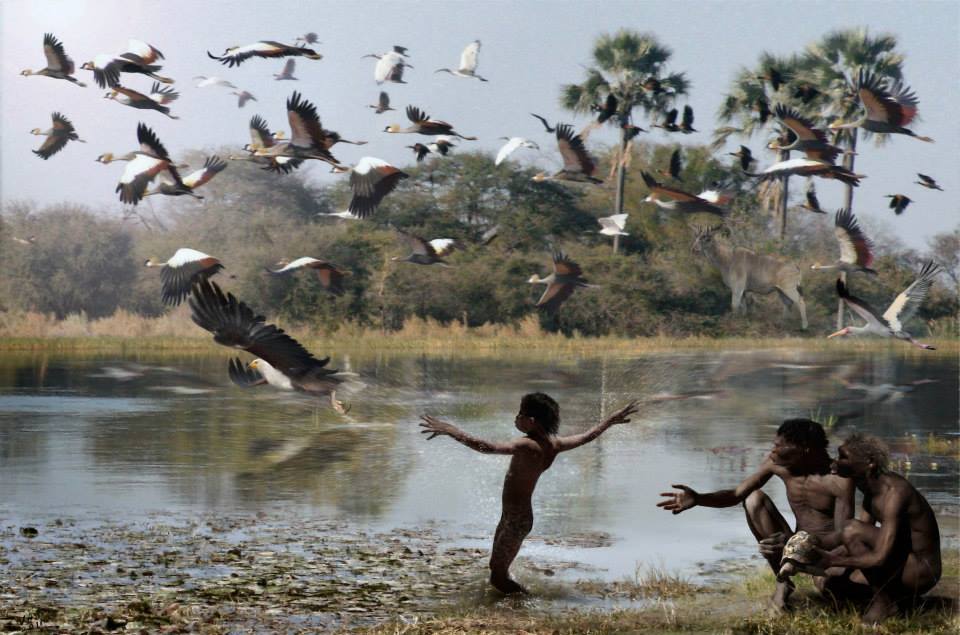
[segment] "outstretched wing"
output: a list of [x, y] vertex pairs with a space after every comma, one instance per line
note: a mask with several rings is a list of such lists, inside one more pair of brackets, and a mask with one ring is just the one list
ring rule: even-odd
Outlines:
[[556, 128], [556, 136], [559, 150], [564, 162], [564, 169], [576, 172], [580, 172], [590, 177], [596, 169], [596, 162], [587, 151], [580, 136], [575, 133], [573, 127], [568, 124], [559, 124]]
[[361, 218], [365, 218], [373, 212], [385, 196], [394, 190], [402, 179], [408, 178], [409, 175], [384, 161], [373, 157], [363, 157], [351, 172], [350, 177], [350, 183], [353, 195], [347, 210]]
[[169, 160], [169, 155], [166, 149], [159, 140], [154, 131], [143, 123], [138, 123], [137, 136], [141, 151], [154, 157], [162, 159]]
[[266, 384], [266, 379], [255, 369], [243, 364], [239, 358], [232, 358], [228, 364], [228, 373], [231, 380], [234, 384], [244, 388], [249, 387]]
[[227, 163], [217, 156], [214, 155], [209, 157], [205, 160], [204, 167], [199, 170], [197, 170], [183, 178], [183, 184], [192, 189], [202, 186], [216, 175], [227, 167]]
[[940, 272], [940, 266], [930, 260], [925, 265], [917, 279], [902, 292], [897, 297], [886, 310], [883, 317], [894, 331], [901, 331], [903, 323], [907, 322], [915, 313], [927, 295], [936, 275]]
[[857, 89], [860, 98], [868, 114], [868, 118], [873, 121], [883, 122], [902, 127], [910, 123], [916, 117], [918, 101], [914, 93], [909, 89], [898, 82], [894, 84], [891, 90], [887, 90], [883, 81], [877, 76], [861, 69], [858, 79]]
[[47, 67], [52, 70], [64, 72], [66, 74], [72, 74], [75, 70], [73, 61], [66, 54], [62, 42], [57, 39], [52, 33], [46, 33], [43, 40], [44, 52], [47, 62]]
[[837, 211], [835, 218], [835, 227], [834, 231], [841, 250], [840, 260], [847, 263], [856, 264], [866, 268], [870, 267], [873, 261], [873, 246], [871, 241], [862, 230], [856, 218], [850, 210], [845, 208]]
[[461, 54], [459, 70], [471, 74], [475, 72], [478, 64], [478, 55], [481, 44], [479, 40], [477, 40], [467, 45]]

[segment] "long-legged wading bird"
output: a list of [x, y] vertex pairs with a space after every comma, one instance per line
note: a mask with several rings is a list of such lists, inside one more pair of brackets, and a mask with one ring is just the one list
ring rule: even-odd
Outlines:
[[459, 67], [455, 70], [447, 68], [436, 69], [435, 73], [444, 72], [449, 73], [456, 76], [468, 78], [474, 78], [484, 82], [489, 81], [475, 73], [478, 63], [478, 56], [481, 45], [480, 40], [475, 40], [466, 46], [462, 52], [460, 59]]
[[394, 110], [390, 105], [390, 99], [388, 94], [384, 91], [380, 91], [377, 104], [367, 106], [375, 110], [375, 114], [380, 114], [384, 112]]
[[876, 271], [871, 268], [874, 259], [872, 242], [862, 230], [854, 214], [848, 209], [843, 208], [836, 212], [834, 233], [840, 247], [840, 258], [832, 264], [827, 265], [813, 264], [810, 269], [817, 270], [836, 270], [848, 273], [861, 272], [877, 275]]
[[728, 202], [729, 198], [714, 190], [707, 190], [697, 195], [691, 194], [682, 190], [664, 185], [658, 182], [648, 173], [642, 171], [642, 177], [650, 192], [643, 202], [651, 202], [662, 208], [690, 214], [695, 213], [707, 213], [723, 217], [727, 214], [726, 210], [720, 206]]
[[427, 240], [417, 235], [397, 229], [398, 233], [404, 238], [411, 248], [411, 253], [404, 257], [392, 257], [391, 261], [399, 261], [422, 265], [439, 264], [446, 267], [451, 266], [443, 259], [459, 248], [463, 249], [463, 245], [458, 240], [447, 238], [442, 238]]
[[589, 154], [580, 135], [576, 134], [572, 126], [568, 124], [559, 123], [551, 128], [543, 117], [532, 114], [541, 121], [548, 132], [554, 132], [563, 163], [563, 168], [550, 176], [545, 172], [541, 172], [534, 176], [533, 180], [539, 182], [550, 180], [560, 180], [601, 184], [603, 180], [593, 176], [597, 168], [596, 160]]
[[407, 64], [405, 55], [396, 51], [391, 51], [381, 55], [377, 54], [370, 54], [362, 56], [362, 58], [371, 57], [376, 58], [378, 61], [374, 69], [374, 78], [377, 84], [381, 84], [385, 82], [398, 83], [404, 84], [403, 75], [405, 67], [413, 68], [411, 64]]
[[295, 58], [291, 58], [286, 61], [281, 72], [273, 75], [276, 81], [290, 80], [293, 81], [298, 81], [298, 78], [294, 77], [293, 75], [295, 68]]
[[583, 276], [582, 268], [574, 261], [559, 251], [554, 251], [553, 256], [553, 272], [545, 278], [540, 278], [538, 274], [533, 274], [527, 281], [531, 284], [546, 284], [547, 287], [535, 306], [552, 312], [557, 310], [564, 301], [571, 296], [576, 288], [580, 287], [585, 288], [593, 286]]
[[910, 334], [903, 330], [903, 326], [916, 312], [924, 300], [936, 276], [941, 271], [939, 266], [930, 260], [923, 268], [917, 279], [901, 292], [882, 315], [863, 300], [850, 295], [842, 279], [837, 279], [837, 293], [850, 310], [865, 320], [866, 324], [860, 327], [848, 326], [828, 336], [828, 338], [850, 335], [875, 335], [883, 337], [890, 337], [906, 341], [919, 348], [929, 350], [935, 350], [933, 346], [916, 341]]
[[801, 208], [813, 213], [826, 214], [826, 212], [821, 208], [812, 179], [808, 182], [805, 194], [805, 203], [801, 205]]
[[344, 291], [342, 279], [351, 272], [342, 269], [329, 262], [311, 257], [301, 257], [292, 261], [284, 260], [279, 261], [276, 265], [279, 269], [272, 270], [268, 268], [264, 271], [274, 276], [286, 276], [303, 269], [313, 272], [323, 288], [334, 295], [341, 295]]
[[127, 51], [117, 55], [103, 54], [97, 55], [93, 60], [82, 65], [81, 69], [93, 71], [96, 84], [102, 88], [116, 86], [120, 81], [120, 73], [136, 73], [145, 75], [161, 83], [170, 84], [174, 82], [172, 78], [163, 77], [156, 74], [162, 67], [155, 62], [165, 58], [160, 51], [148, 43], [130, 38]]
[[913, 137], [922, 141], [933, 142], [932, 138], [921, 136], [906, 128], [917, 115], [918, 99], [911, 89], [898, 82], [889, 87], [880, 77], [862, 69], [859, 72], [855, 90], [865, 111], [862, 117], [849, 123], [837, 121], [830, 124], [829, 129], [836, 130], [860, 127], [874, 133], [901, 134]]
[[501, 137], [502, 140], [506, 140], [506, 142], [499, 150], [496, 156], [495, 165], [499, 165], [515, 151], [521, 147], [539, 150], [539, 146], [534, 142], [521, 137]]
[[899, 194], [893, 195], [885, 195], [885, 197], [890, 198], [889, 208], [894, 210], [896, 215], [900, 215], [913, 200], [905, 195]]
[[917, 173], [919, 180], [914, 182], [924, 187], [933, 190], [943, 191], [943, 188], [938, 184], [934, 178], [924, 174]]
[[178, 306], [190, 292], [191, 288], [195, 283], [206, 280], [224, 268], [221, 262], [218, 258], [190, 248], [179, 248], [171, 258], [165, 262], [159, 262], [153, 258], [145, 260], [144, 267], [161, 267], [160, 275], [162, 286], [162, 302], [167, 305]]
[[424, 112], [415, 106], [407, 106], [406, 111], [407, 118], [414, 124], [405, 128], [401, 128], [399, 124], [390, 124], [385, 128], [385, 132], [403, 134], [420, 134], [428, 136], [443, 135], [450, 135], [458, 137], [465, 140], [476, 140], [477, 137], [465, 136], [453, 130], [453, 125], [443, 121], [430, 119], [429, 115]]
[[344, 382], [337, 370], [328, 368], [329, 358], [317, 359], [298, 342], [274, 325], [265, 323], [265, 317], [256, 314], [244, 303], [230, 293], [224, 293], [213, 281], [201, 280], [194, 285], [189, 300], [192, 319], [197, 325], [213, 334], [216, 342], [222, 345], [243, 350], [255, 355], [255, 359], [246, 366], [237, 358], [231, 359], [228, 366], [228, 374], [235, 384], [245, 387], [267, 384], [281, 389], [295, 391], [317, 396], [328, 396], [333, 409], [343, 415], [349, 410], [336, 399], [336, 389]]
[[34, 75], [66, 80], [83, 88], [87, 85], [72, 76], [76, 69], [74, 61], [66, 54], [62, 43], [52, 33], [45, 33], [43, 40], [44, 53], [46, 60], [46, 66], [42, 69], [36, 71], [25, 69], [19, 73], [23, 76]]
[[230, 67], [238, 66], [248, 59], [255, 57], [270, 59], [286, 57], [303, 57], [313, 60], [320, 60], [323, 56], [312, 49], [301, 46], [292, 46], [273, 41], [260, 41], [252, 44], [227, 48], [221, 56], [215, 56], [207, 50], [208, 57]]
[[118, 84], [113, 87], [105, 94], [104, 98], [113, 100], [126, 106], [138, 109], [155, 110], [173, 119], [179, 118], [171, 114], [168, 104], [178, 99], [179, 95], [172, 87], [161, 87], [157, 81], [153, 83], [150, 94], [146, 95], [135, 90], [124, 87]]
[[154, 190], [146, 193], [145, 196], [160, 194], [170, 196], [190, 195], [199, 198], [203, 198], [193, 191], [206, 183], [227, 167], [227, 163], [214, 154], [206, 159], [203, 167], [183, 177], [180, 185], [171, 182], [166, 173], [161, 173], [159, 186]]
[[51, 114], [52, 120], [52, 127], [44, 131], [38, 128], [32, 129], [30, 134], [47, 137], [38, 149], [31, 151], [35, 154], [45, 160], [62, 150], [69, 141], [73, 141], [86, 142], [79, 138], [72, 123], [58, 111]]
[[165, 173], [165, 179], [176, 189], [184, 189], [187, 194], [197, 196], [184, 186], [176, 166], [172, 161], [167, 151], [153, 131], [141, 122], [136, 129], [140, 148], [123, 156], [115, 157], [108, 153], [97, 158], [98, 162], [107, 163], [116, 160], [123, 160], [128, 162], [116, 188], [122, 202], [135, 205], [142, 199], [150, 183], [160, 174]]
[[400, 180], [407, 178], [409, 175], [383, 160], [373, 157], [362, 157], [354, 167], [334, 166], [333, 171], [337, 173], [350, 173], [349, 180], [352, 192], [352, 197], [347, 210], [360, 218], [365, 218], [370, 216], [385, 196], [396, 188]]

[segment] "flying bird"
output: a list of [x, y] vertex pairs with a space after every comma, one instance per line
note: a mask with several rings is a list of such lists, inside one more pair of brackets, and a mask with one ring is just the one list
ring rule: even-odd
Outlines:
[[932, 138], [921, 136], [906, 128], [914, 119], [917, 113], [918, 99], [909, 87], [905, 87], [898, 81], [890, 87], [879, 77], [861, 68], [856, 85], [856, 92], [865, 110], [863, 116], [849, 123], [838, 121], [830, 124], [829, 128], [835, 130], [861, 127], [870, 132], [884, 134], [901, 134], [913, 137], [925, 142], [934, 142]]
[[866, 178], [865, 175], [856, 174], [843, 167], [824, 161], [800, 158], [777, 162], [759, 173], [744, 172], [749, 176], [766, 180], [774, 179], [786, 176], [797, 175], [810, 177], [815, 176], [830, 179], [835, 179], [855, 187], [859, 185], [859, 179]]
[[258, 101], [254, 95], [248, 91], [244, 90], [239, 92], [231, 92], [232, 95], [236, 95], [238, 98], [238, 108], [243, 108], [248, 101]]
[[304, 42], [304, 44], [321, 44], [323, 43], [318, 41], [318, 34], [314, 32], [309, 32], [301, 36], [295, 37], [295, 42]]
[[683, 134], [690, 134], [698, 131], [693, 128], [694, 115], [692, 107], [685, 105], [684, 107], [682, 119], [679, 129]]
[[227, 163], [215, 155], [207, 158], [202, 168], [191, 173], [182, 179], [179, 184], [171, 181], [166, 171], [160, 174], [160, 185], [154, 190], [145, 194], [145, 196], [160, 194], [170, 196], [191, 195], [198, 199], [203, 197], [194, 194], [194, 190], [208, 182], [227, 167]]
[[874, 259], [872, 242], [862, 230], [854, 214], [848, 209], [841, 209], [836, 212], [834, 233], [840, 247], [840, 258], [832, 264], [828, 265], [813, 264], [810, 268], [814, 270], [837, 270], [848, 273], [861, 272], [877, 275], [876, 271], [871, 268]]
[[32, 129], [30, 134], [47, 137], [38, 149], [31, 151], [35, 154], [45, 160], [62, 150], [69, 141], [73, 141], [86, 142], [80, 139], [72, 123], [58, 111], [51, 114], [52, 120], [52, 127], [44, 131], [38, 128]]
[[411, 253], [405, 257], [392, 257], [391, 261], [400, 261], [423, 265], [439, 264], [446, 267], [451, 266], [442, 259], [448, 256], [457, 249], [463, 249], [463, 244], [454, 239], [444, 238], [428, 240], [416, 235], [397, 229], [397, 231], [410, 245]]
[[533, 180], [539, 182], [550, 180], [561, 180], [599, 184], [604, 181], [593, 176], [597, 167], [596, 160], [590, 155], [585, 146], [582, 137], [574, 132], [573, 127], [568, 124], [559, 123], [554, 127], [550, 127], [543, 117], [532, 114], [542, 122], [548, 132], [554, 132], [557, 140], [557, 144], [564, 164], [562, 169], [551, 175], [541, 172], [534, 176]]
[[683, 168], [680, 148], [678, 146], [671, 155], [669, 166], [667, 170], [657, 170], [661, 175], [669, 177], [679, 181], [683, 181], [680, 177]]
[[193, 80], [201, 80], [196, 85], [197, 88], [218, 87], [237, 89], [235, 85], [227, 80], [215, 76], [211, 77], [205, 76], [194, 76]]
[[495, 165], [499, 165], [510, 156], [513, 152], [522, 147], [539, 150], [539, 146], [536, 143], [521, 137], [501, 137], [501, 139], [508, 141], [499, 150], [495, 159]]
[[415, 106], [407, 106], [406, 111], [407, 118], [414, 124], [406, 128], [402, 128], [397, 124], [390, 124], [385, 128], [385, 132], [392, 133], [414, 133], [428, 136], [437, 135], [452, 135], [467, 140], [476, 140], [476, 137], [464, 136], [453, 130], [453, 125], [443, 121], [430, 119], [427, 114]]
[[489, 81], [475, 73], [478, 63], [478, 55], [481, 45], [480, 40], [476, 40], [466, 46], [461, 55], [459, 67], [455, 70], [447, 68], [442, 68], [435, 71], [435, 73], [442, 72], [446, 72], [461, 77], [470, 78], [474, 78], [484, 82]]
[[155, 110], [173, 119], [180, 118], [171, 114], [168, 104], [179, 98], [179, 93], [174, 91], [172, 87], [161, 87], [159, 82], [153, 82], [149, 96], [132, 89], [124, 87], [118, 84], [114, 86], [105, 94], [104, 98], [113, 100], [126, 106], [138, 109]]
[[737, 157], [740, 163], [741, 169], [745, 172], [749, 170], [751, 164], [755, 162], [755, 158], [753, 156], [751, 151], [748, 147], [741, 145], [739, 150], [736, 152], [728, 153], [729, 155]]
[[192, 286], [196, 283], [206, 280], [220, 271], [224, 268], [219, 259], [202, 252], [188, 248], [179, 248], [171, 258], [165, 262], [159, 262], [153, 258], [148, 258], [143, 265], [149, 268], [161, 267], [160, 275], [162, 286], [162, 302], [167, 305], [178, 306], [190, 292]]
[[774, 114], [777, 118], [792, 134], [792, 141], [782, 145], [779, 141], [769, 143], [768, 148], [778, 151], [784, 151], [797, 150], [805, 153], [808, 159], [823, 161], [829, 163], [834, 163], [836, 159], [844, 150], [828, 142], [826, 133], [816, 127], [810, 119], [804, 117], [795, 109], [778, 104], [774, 109]]
[[785, 84], [785, 73], [775, 68], [771, 67], [764, 70], [763, 74], [757, 76], [757, 79], [769, 82], [774, 92], [778, 91], [781, 85]]
[[600, 104], [592, 104], [590, 109], [597, 114], [596, 124], [603, 124], [617, 113], [618, 103], [616, 96], [613, 93], [609, 93], [604, 102]]
[[629, 214], [623, 213], [613, 215], [606, 217], [601, 217], [597, 219], [602, 228], [599, 233], [604, 235], [613, 236], [621, 235], [625, 236], [630, 234], [623, 231]]
[[837, 293], [849, 309], [867, 322], [863, 327], [848, 326], [828, 336], [828, 338], [850, 335], [875, 335], [883, 337], [890, 337], [906, 341], [919, 348], [929, 350], [935, 350], [933, 346], [918, 342], [910, 334], [903, 330], [903, 326], [916, 312], [926, 297], [941, 267], [930, 260], [923, 268], [917, 279], [895, 298], [885, 312], [881, 315], [865, 301], [850, 295], [842, 279], [837, 279]]
[[85, 83], [79, 81], [72, 76], [75, 71], [75, 63], [65, 52], [63, 45], [52, 33], [45, 33], [43, 40], [44, 53], [46, 60], [46, 66], [42, 69], [35, 71], [25, 69], [19, 73], [23, 76], [37, 75], [66, 80], [80, 87], [86, 87]]
[[166, 149], [152, 130], [141, 122], [136, 130], [140, 149], [116, 158], [109, 154], [101, 155], [97, 160], [103, 163], [108, 163], [114, 160], [124, 160], [128, 162], [115, 191], [119, 193], [121, 202], [135, 205], [142, 199], [150, 183], [159, 175], [164, 174], [164, 179], [170, 186], [194, 197], [201, 198], [184, 186], [180, 176]]
[[291, 134], [290, 141], [282, 141], [256, 148], [252, 152], [257, 156], [278, 157], [282, 156], [298, 159], [314, 159], [323, 161], [336, 166], [338, 162], [328, 149], [340, 139], [338, 134], [323, 130], [315, 105], [302, 98], [301, 94], [295, 91], [287, 100], [286, 104]]
[[650, 127], [654, 127], [663, 129], [667, 132], [677, 132], [682, 129], [675, 123], [678, 116], [678, 111], [675, 107], [665, 114], [663, 121], [660, 123], [652, 123]]
[[821, 207], [818, 199], [813, 181], [809, 180], [805, 193], [805, 202], [799, 207], [813, 213], [822, 214], [827, 214]]
[[757, 112], [760, 123], [765, 125], [771, 114], [768, 102], [764, 97], [757, 97], [753, 105], [753, 110]]
[[889, 208], [894, 210], [896, 215], [902, 214], [903, 212], [912, 201], [909, 197], [901, 194], [897, 194], [893, 195], [885, 195], [885, 197], [890, 198]]
[[655, 180], [650, 174], [642, 171], [642, 177], [650, 192], [643, 202], [651, 202], [662, 208], [690, 214], [701, 212], [712, 214], [722, 217], [728, 212], [720, 206], [729, 201], [729, 197], [712, 190], [706, 190], [698, 195], [694, 195], [679, 189], [663, 185]]
[[354, 167], [334, 166], [333, 171], [337, 173], [350, 173], [349, 180], [352, 192], [352, 197], [347, 210], [360, 218], [366, 218], [371, 215], [386, 195], [393, 191], [402, 179], [408, 178], [409, 175], [383, 160], [372, 157], [362, 157]]
[[367, 106], [375, 110], [375, 114], [381, 114], [384, 112], [394, 110], [390, 105], [390, 99], [388, 94], [384, 91], [380, 91], [377, 104]]
[[276, 270], [266, 269], [267, 273], [276, 276], [286, 276], [300, 270], [312, 271], [324, 289], [335, 295], [341, 295], [344, 291], [343, 278], [350, 273], [326, 261], [310, 257], [301, 257], [292, 261], [282, 260], [276, 264], [281, 268]]
[[295, 68], [295, 58], [290, 58], [285, 63], [283, 68], [280, 73], [273, 75], [276, 81], [289, 80], [298, 81], [298, 78], [294, 77], [293, 75]]
[[303, 163], [303, 159], [277, 154], [270, 156], [256, 155], [259, 150], [267, 151], [277, 144], [280, 133], [271, 133], [265, 120], [258, 115], [254, 115], [250, 121], [249, 127], [251, 142], [242, 148], [249, 153], [245, 156], [230, 155], [230, 160], [243, 160], [253, 162], [261, 165], [262, 169], [279, 173], [286, 174], [299, 167]]
[[120, 73], [136, 73], [145, 75], [161, 83], [170, 84], [174, 82], [172, 78], [163, 77], [156, 74], [162, 67], [155, 62], [165, 57], [160, 51], [148, 43], [138, 40], [130, 39], [128, 43], [128, 50], [118, 55], [101, 54], [96, 56], [93, 60], [82, 65], [81, 69], [92, 71], [97, 85], [102, 88], [113, 87], [120, 83]]
[[385, 82], [400, 83], [406, 83], [403, 79], [403, 72], [406, 67], [414, 68], [406, 62], [405, 55], [396, 51], [392, 51], [381, 55], [375, 54], [369, 54], [361, 57], [372, 57], [378, 60], [374, 70], [374, 77], [377, 84], [381, 84]]
[[558, 250], [553, 252], [553, 272], [545, 278], [540, 278], [538, 274], [534, 274], [528, 279], [528, 284], [546, 284], [547, 287], [535, 306], [551, 312], [556, 311], [565, 300], [569, 298], [577, 287], [585, 288], [593, 286], [584, 278], [581, 266]]
[[197, 325], [213, 334], [216, 342], [222, 345], [247, 351], [257, 357], [246, 366], [237, 358], [231, 359], [228, 365], [228, 374], [233, 382], [242, 387], [268, 384], [281, 389], [295, 391], [317, 396], [329, 396], [331, 406], [340, 414], [345, 414], [347, 409], [336, 397], [336, 389], [344, 380], [336, 370], [328, 368], [329, 358], [318, 359], [308, 352], [301, 344], [274, 325], [265, 323], [265, 317], [256, 314], [244, 303], [230, 293], [224, 293], [213, 281], [201, 280], [193, 287], [189, 300], [192, 319]]
[[248, 59], [255, 57], [269, 59], [287, 57], [303, 57], [313, 60], [320, 60], [323, 56], [312, 49], [301, 46], [292, 46], [273, 41], [260, 41], [249, 45], [232, 47], [225, 50], [222, 56], [215, 56], [207, 50], [208, 57], [218, 61], [229, 67], [238, 66]]
[[938, 190], [943, 191], [943, 188], [939, 186], [933, 177], [923, 174], [917, 173], [919, 180], [914, 182], [915, 183], [932, 190]]
[[423, 161], [427, 154], [438, 154], [445, 157], [455, 145], [452, 141], [453, 137], [444, 135], [436, 138], [434, 142], [427, 144], [417, 143], [411, 146], [406, 146], [414, 151], [417, 162]]

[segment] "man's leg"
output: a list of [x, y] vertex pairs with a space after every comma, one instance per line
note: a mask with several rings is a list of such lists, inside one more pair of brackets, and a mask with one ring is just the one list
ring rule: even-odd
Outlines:
[[[743, 505], [746, 515], [748, 526], [758, 542], [773, 538], [779, 533], [785, 542], [787, 536], [793, 533], [790, 526], [768, 496], [760, 490], [756, 490], [744, 500]], [[794, 588], [793, 584], [789, 579], [782, 581], [778, 580], [772, 600], [774, 607], [779, 610], [786, 609], [787, 601]], [[779, 571], [782, 546], [778, 549], [761, 548], [761, 551], [776, 575]]]
[[489, 565], [491, 570], [490, 583], [504, 594], [527, 593], [525, 588], [510, 578], [509, 569], [518, 553], [523, 541], [532, 528], [533, 520], [532, 516], [513, 516], [503, 515], [496, 531]]

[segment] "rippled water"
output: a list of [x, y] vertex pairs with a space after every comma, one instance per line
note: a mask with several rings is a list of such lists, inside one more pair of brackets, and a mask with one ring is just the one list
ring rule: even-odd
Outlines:
[[[439, 526], [453, 541], [487, 546], [499, 516], [500, 489], [508, 458], [476, 454], [445, 437], [426, 442], [416, 426], [419, 413], [438, 414], [478, 436], [501, 440], [517, 434], [511, 425], [522, 393], [542, 389], [561, 403], [561, 434], [579, 431], [628, 399], [670, 394], [682, 398], [647, 407], [631, 424], [614, 428], [596, 442], [559, 457], [537, 488], [534, 532], [521, 554], [545, 560], [573, 560], [600, 568], [593, 575], [621, 577], [643, 563], [694, 573], [700, 563], [756, 553], [740, 509], [694, 509], [675, 517], [655, 507], [660, 492], [682, 482], [703, 491], [732, 487], [761, 462], [778, 424], [787, 417], [840, 415], [831, 433], [834, 444], [856, 428], [888, 439], [900, 466], [933, 503], [948, 534], [956, 526], [958, 361], [948, 356], [902, 355], [897, 350], [859, 355], [779, 351], [707, 352], [608, 358], [364, 355], [334, 361], [355, 371], [365, 386], [344, 397], [353, 405], [347, 419], [304, 398], [263, 388], [243, 390], [228, 383], [223, 356], [103, 358], [6, 354], [0, 360], [0, 512], [13, 523], [51, 517], [140, 519], [157, 512], [285, 510], [293, 517], [332, 518], [379, 529]], [[783, 510], [787, 508], [779, 482], [766, 486]], [[886, 393], [877, 385], [906, 383], [933, 380]]]

